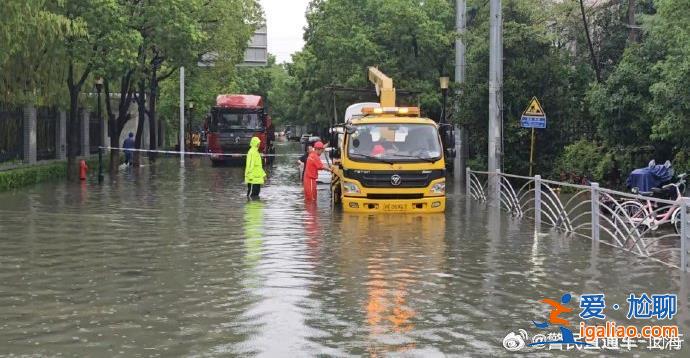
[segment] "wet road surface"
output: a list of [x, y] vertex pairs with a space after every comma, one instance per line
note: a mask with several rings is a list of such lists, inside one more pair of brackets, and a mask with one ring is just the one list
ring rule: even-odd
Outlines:
[[[536, 236], [532, 226], [475, 203], [467, 203], [461, 194], [450, 194], [447, 213], [438, 215], [353, 215], [330, 209], [327, 190], [320, 190], [318, 206], [304, 206], [294, 156], [279, 157], [259, 201], [246, 202], [242, 168], [212, 168], [207, 158], [188, 158], [183, 169], [174, 157], [136, 170], [124, 170], [100, 187], [95, 181], [80, 184], [52, 183], [0, 194], [0, 355], [95, 356], [221, 356], [244, 355], [273, 356], [377, 356], [390, 354], [408, 356], [504, 356], [503, 337], [521, 328], [537, 334], [530, 320], [544, 320], [549, 310], [538, 300], [559, 297], [564, 293], [606, 293], [606, 302], [624, 304], [628, 293], [678, 293], [679, 312], [669, 324], [678, 324], [684, 334], [690, 325], [688, 279], [675, 270], [606, 246], [596, 247], [589, 240], [547, 231]], [[689, 356], [685, 341], [683, 352], [660, 352], [638, 347], [625, 356]], [[606, 311], [608, 318], [627, 324], [624, 311]], [[279, 153], [295, 153], [294, 146], [281, 145]], [[549, 356], [575, 354], [550, 350]]]

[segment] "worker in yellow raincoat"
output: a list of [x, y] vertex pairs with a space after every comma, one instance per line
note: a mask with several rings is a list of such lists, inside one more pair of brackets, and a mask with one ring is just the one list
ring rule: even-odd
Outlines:
[[247, 199], [255, 199], [259, 197], [261, 187], [265, 182], [266, 173], [263, 168], [263, 161], [259, 152], [259, 147], [261, 140], [257, 137], [253, 137], [250, 142], [250, 148], [247, 153], [245, 171], [245, 182], [247, 185]]

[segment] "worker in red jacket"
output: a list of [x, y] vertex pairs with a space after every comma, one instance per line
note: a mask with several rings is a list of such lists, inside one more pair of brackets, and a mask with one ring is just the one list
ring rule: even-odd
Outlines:
[[309, 155], [306, 161], [305, 165], [303, 182], [305, 198], [306, 201], [315, 201], [317, 198], [317, 185], [318, 171], [321, 170], [331, 171], [331, 169], [324, 166], [321, 160], [321, 155], [324, 151], [325, 147], [321, 141], [317, 141], [313, 146], [313, 150]]

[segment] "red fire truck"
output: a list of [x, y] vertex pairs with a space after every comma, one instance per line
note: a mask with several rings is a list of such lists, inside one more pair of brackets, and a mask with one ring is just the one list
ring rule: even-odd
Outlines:
[[[211, 160], [214, 165], [226, 163], [244, 163], [243, 155], [247, 152], [251, 138], [255, 136], [261, 139], [261, 144], [259, 150], [263, 155], [275, 154], [273, 143], [275, 139], [274, 128], [265, 107], [263, 98], [257, 95], [237, 94], [226, 94], [217, 96], [216, 105], [212, 109], [207, 131], [208, 150], [211, 154]], [[273, 156], [265, 156], [266, 164], [272, 162]], [[235, 154], [238, 156], [230, 156], [226, 154]]]

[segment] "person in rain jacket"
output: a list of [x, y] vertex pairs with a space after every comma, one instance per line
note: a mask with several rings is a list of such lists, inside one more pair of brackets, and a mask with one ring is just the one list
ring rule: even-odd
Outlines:
[[313, 149], [306, 160], [303, 178], [303, 182], [305, 199], [308, 202], [312, 202], [317, 200], [317, 185], [316, 181], [318, 177], [318, 171], [320, 170], [331, 171], [331, 169], [324, 166], [321, 160], [320, 155], [324, 152], [325, 148], [324, 144], [320, 141], [318, 141], [313, 145]]
[[125, 148], [124, 155], [125, 153], [125, 164], [130, 165], [132, 164], [132, 158], [133, 152], [129, 149], [133, 149], [135, 148], [135, 144], [134, 133], [130, 132], [127, 137], [123, 142], [123, 148]]
[[245, 182], [247, 185], [247, 197], [253, 199], [259, 197], [261, 186], [265, 181], [266, 174], [263, 168], [263, 162], [259, 151], [259, 147], [261, 140], [257, 137], [253, 137], [250, 142], [250, 148], [247, 153], [245, 171]]

